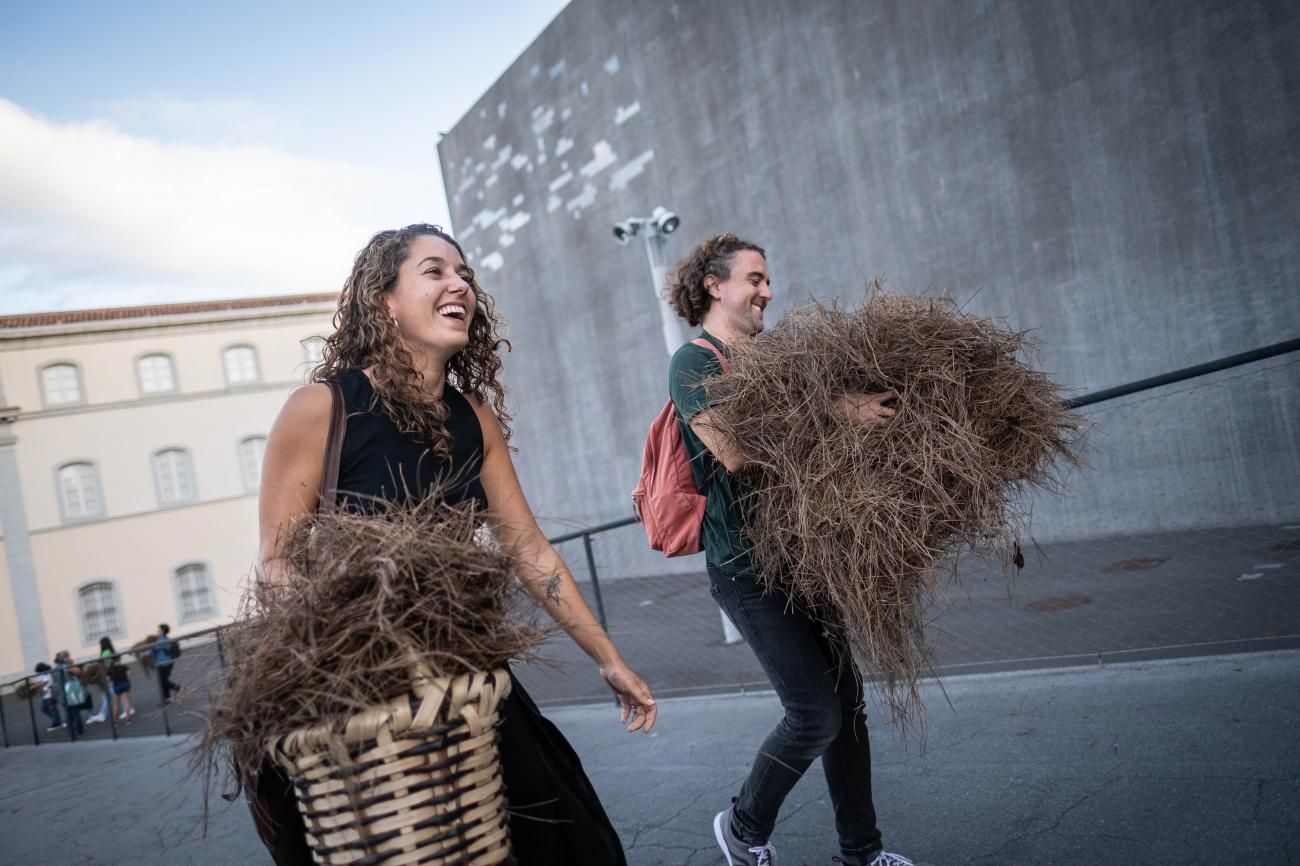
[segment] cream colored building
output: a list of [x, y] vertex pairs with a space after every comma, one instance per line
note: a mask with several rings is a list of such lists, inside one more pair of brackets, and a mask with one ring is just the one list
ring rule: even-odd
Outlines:
[[0, 317], [0, 653], [0, 676], [25, 673], [63, 648], [79, 657], [93, 654], [106, 634], [121, 648], [152, 634], [160, 622], [171, 623], [175, 635], [226, 623], [233, 614], [256, 548], [256, 497], [265, 437], [288, 392], [303, 381], [331, 328], [335, 294], [295, 296]]

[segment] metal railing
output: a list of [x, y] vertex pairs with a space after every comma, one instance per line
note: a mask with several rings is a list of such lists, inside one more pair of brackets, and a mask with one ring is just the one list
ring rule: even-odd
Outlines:
[[[1183, 368], [1160, 375], [1064, 400], [1062, 404], [1069, 408], [1078, 408], [1184, 381], [1300, 350], [1300, 339], [1293, 339], [1206, 363]], [[581, 540], [594, 612], [601, 624], [608, 629], [610, 625], [593, 539], [606, 533], [633, 525], [637, 519], [628, 517], [574, 530], [547, 539], [554, 545]], [[226, 661], [221, 632], [228, 626], [220, 626], [178, 636], [172, 639], [190, 649], [176, 664], [183, 663], [197, 674], [204, 666], [224, 669]], [[37, 689], [33, 689], [34, 674], [0, 685], [0, 734], [7, 749], [11, 744], [9, 725], [14, 704], [6, 711], [4, 695], [21, 690], [26, 692], [27, 713], [32, 727], [32, 739], [35, 745], [42, 744], [35, 704]], [[161, 734], [172, 735], [175, 726], [162, 692], [162, 685], [154, 670], [154, 680], [158, 681], [159, 711], [149, 717], [155, 728], [161, 722]], [[151, 651], [149, 647], [138, 645], [118, 654], [124, 659], [130, 656], [138, 658]], [[118, 739], [120, 726], [114, 714], [109, 712], [111, 738]], [[97, 657], [77, 664], [82, 665], [101, 662]], [[59, 707], [66, 713], [65, 703], [56, 696]], [[79, 739], [73, 730], [68, 729], [72, 740]], [[1127, 565], [1131, 568], [1145, 567], [1140, 563]], [[1122, 562], [1113, 567], [1126, 565]]]

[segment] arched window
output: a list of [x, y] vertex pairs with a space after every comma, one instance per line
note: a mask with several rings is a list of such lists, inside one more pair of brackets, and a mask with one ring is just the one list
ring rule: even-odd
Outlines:
[[41, 386], [45, 406], [57, 406], [77, 404], [84, 401], [80, 370], [77, 365], [70, 363], [56, 363], [43, 367], [40, 372]]
[[159, 504], [170, 504], [191, 501], [196, 498], [196, 488], [192, 463], [188, 451], [178, 448], [174, 448], [156, 452], [153, 457], [153, 464]]
[[260, 477], [264, 452], [267, 440], [265, 436], [252, 436], [241, 440], [238, 447], [238, 451], [242, 477], [245, 490], [252, 492], [257, 491], [260, 485]]
[[82, 586], [78, 591], [78, 603], [82, 628], [83, 643], [89, 644], [98, 641], [102, 636], [119, 637], [123, 635], [122, 617], [116, 591], [112, 581], [100, 580]]
[[173, 573], [173, 582], [179, 617], [181, 622], [210, 617], [216, 614], [215, 598], [210, 574], [207, 566], [201, 563], [188, 563], [177, 568]]
[[60, 467], [57, 471], [57, 481], [60, 505], [65, 519], [74, 520], [100, 516], [103, 512], [103, 502], [97, 473], [94, 465], [89, 462], [71, 462]]
[[227, 385], [238, 385], [258, 382], [260, 378], [256, 350], [250, 345], [237, 345], [226, 348], [223, 353], [223, 360]]
[[325, 346], [326, 342], [323, 338], [316, 336], [312, 336], [302, 341], [305, 362], [313, 365], [318, 364], [323, 360]]
[[137, 371], [140, 390], [143, 395], [147, 395], [174, 392], [176, 388], [175, 370], [172, 359], [168, 354], [156, 353], [140, 357], [137, 361]]

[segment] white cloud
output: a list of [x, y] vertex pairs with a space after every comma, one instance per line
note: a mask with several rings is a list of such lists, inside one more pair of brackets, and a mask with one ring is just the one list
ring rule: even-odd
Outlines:
[[228, 99], [186, 100], [164, 95], [154, 95], [127, 99], [95, 102], [92, 106], [94, 116], [113, 123], [129, 134], [158, 137], [173, 142], [199, 143], [211, 146], [227, 147], [276, 141], [285, 130], [278, 114], [267, 107], [242, 99]]
[[[0, 98], [0, 274], [0, 312], [262, 294], [334, 290], [340, 286], [354, 254], [375, 230], [418, 220], [428, 213], [428, 191], [417, 189], [395, 171], [328, 160], [307, 158], [265, 148], [180, 144], [129, 134], [112, 122], [55, 123]], [[175, 123], [191, 115], [173, 105]], [[130, 113], [119, 103], [118, 116]]]

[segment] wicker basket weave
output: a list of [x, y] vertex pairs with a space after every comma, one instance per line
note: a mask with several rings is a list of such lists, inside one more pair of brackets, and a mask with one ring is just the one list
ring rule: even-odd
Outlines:
[[510, 862], [506, 806], [497, 748], [498, 708], [510, 690], [510, 677], [504, 669], [449, 678], [433, 678], [424, 665], [415, 664], [411, 695], [351, 716], [341, 736], [329, 725], [300, 729], [274, 742], [271, 753], [292, 778], [316, 864], [486, 866]]

